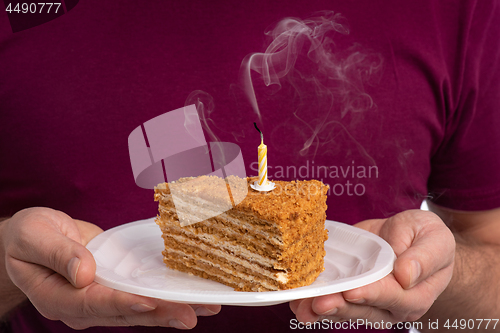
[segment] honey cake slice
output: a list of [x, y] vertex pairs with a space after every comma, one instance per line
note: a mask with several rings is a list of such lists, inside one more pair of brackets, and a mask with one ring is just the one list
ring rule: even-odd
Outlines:
[[[256, 178], [243, 179], [232, 176], [228, 177], [232, 186], [226, 186], [229, 196], [213, 194], [213, 188], [222, 189], [221, 178], [214, 176], [202, 176], [194, 178], [183, 178], [174, 183], [164, 183], [155, 187], [154, 199], [159, 202], [159, 213], [155, 222], [160, 226], [165, 245], [163, 252], [163, 260], [168, 267], [173, 269], [216, 281], [232, 287], [238, 291], [266, 291], [290, 289], [311, 284], [324, 269], [324, 243], [328, 237], [325, 227], [327, 186], [318, 180], [298, 181], [275, 181], [276, 188], [269, 192], [259, 192], [252, 190], [249, 186]], [[200, 210], [213, 212], [222, 207], [228, 208], [221, 213], [199, 222], [182, 226], [176, 208], [180, 201], [183, 206], [183, 214], [200, 215]], [[246, 197], [236, 205], [230, 206], [233, 197], [248, 190]], [[175, 201], [172, 194], [171, 187], [185, 183], [175, 191]], [[197, 215], [193, 220], [201, 218]]]

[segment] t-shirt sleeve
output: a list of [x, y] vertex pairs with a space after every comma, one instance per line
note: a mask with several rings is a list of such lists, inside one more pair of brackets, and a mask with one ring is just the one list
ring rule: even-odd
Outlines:
[[431, 173], [428, 183], [429, 194], [434, 203], [448, 208], [467, 211], [487, 210], [500, 207], [500, 2], [477, 0], [469, 21], [460, 22], [466, 26], [460, 39], [461, 48], [457, 50], [456, 59], [460, 59], [453, 68], [458, 74], [450, 89], [449, 105], [443, 117], [445, 132], [443, 140], [431, 159]]

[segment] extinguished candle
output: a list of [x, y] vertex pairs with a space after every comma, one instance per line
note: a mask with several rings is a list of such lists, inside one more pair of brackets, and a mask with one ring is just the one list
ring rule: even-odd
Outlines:
[[255, 122], [254, 125], [257, 130], [258, 130], [261, 136], [261, 143], [258, 147], [258, 156], [259, 176], [258, 185], [260, 186], [264, 186], [268, 185], [267, 176], [267, 146], [264, 144], [263, 139], [263, 134], [257, 126]]

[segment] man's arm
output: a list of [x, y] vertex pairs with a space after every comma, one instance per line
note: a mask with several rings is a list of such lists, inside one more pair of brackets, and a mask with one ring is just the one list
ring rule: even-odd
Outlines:
[[[486, 330], [487, 322], [480, 319], [500, 319], [500, 286], [498, 282], [500, 278], [500, 209], [478, 212], [461, 212], [451, 210], [429, 203], [429, 209], [439, 215], [450, 228], [455, 236], [456, 242], [455, 264], [452, 279], [449, 285], [422, 319], [423, 322], [439, 320], [439, 330], [433, 329], [429, 330], [424, 326], [423, 332], [451, 331], [442, 326], [448, 321], [451, 326], [456, 320], [459, 327], [461, 319], [467, 320], [470, 325], [467, 329], [460, 331], [488, 332], [493, 331], [494, 321], [492, 321]], [[497, 326], [495, 330], [500, 330], [500, 321]], [[474, 329], [469, 329], [475, 321]]]

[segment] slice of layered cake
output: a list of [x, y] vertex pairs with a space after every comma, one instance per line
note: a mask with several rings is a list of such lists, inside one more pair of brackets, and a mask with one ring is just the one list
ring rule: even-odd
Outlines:
[[324, 269], [324, 243], [328, 236], [325, 227], [327, 186], [317, 180], [284, 182], [275, 180], [276, 188], [269, 192], [258, 192], [248, 188], [257, 178], [241, 179], [233, 176], [223, 179], [213, 176], [201, 176], [194, 178], [182, 178], [176, 182], [160, 184], [155, 189], [155, 201], [159, 201], [159, 215], [155, 221], [161, 228], [165, 246], [163, 262], [170, 268], [223, 283], [239, 291], [265, 291], [289, 289], [311, 284]]

